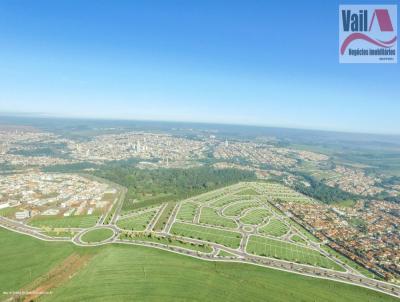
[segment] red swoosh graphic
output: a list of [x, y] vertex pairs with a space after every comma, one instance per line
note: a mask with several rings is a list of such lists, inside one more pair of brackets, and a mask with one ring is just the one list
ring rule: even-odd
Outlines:
[[392, 46], [387, 44], [391, 44], [397, 40], [397, 36], [395, 36], [392, 40], [388, 41], [381, 41], [375, 40], [364, 34], [360, 33], [353, 33], [346, 38], [341, 47], [341, 54], [343, 55], [346, 49], [351, 42], [359, 39], [364, 40], [378, 46], [386, 48], [390, 48], [388, 47]]
[[397, 36], [395, 36], [392, 40], [386, 41], [377, 40], [381, 43], [386, 44], [391, 44], [395, 42], [397, 38]]

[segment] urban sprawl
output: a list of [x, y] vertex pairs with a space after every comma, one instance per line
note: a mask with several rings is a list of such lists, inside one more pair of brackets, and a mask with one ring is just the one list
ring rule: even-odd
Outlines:
[[[139, 169], [200, 167], [212, 157], [212, 167], [217, 169], [230, 168], [254, 171], [260, 181], [274, 181], [278, 178], [283, 186], [294, 188], [299, 185], [308, 188], [312, 184], [297, 171], [307, 171], [326, 186], [339, 189], [355, 197], [350, 205], [337, 203], [322, 203], [298, 193], [284, 190], [280, 199], [278, 187], [272, 202], [273, 206], [342, 256], [352, 260], [377, 276], [395, 283], [400, 283], [400, 204], [378, 198], [381, 194], [397, 198], [400, 194], [400, 183], [384, 183], [385, 175], [370, 175], [361, 168], [348, 165], [332, 164], [328, 155], [312, 151], [280, 146], [271, 138], [258, 141], [229, 139], [225, 137], [219, 137], [217, 133], [199, 135], [195, 137], [176, 136], [171, 134], [134, 131], [110, 133], [106, 132], [84, 140], [78, 140], [27, 127], [5, 127], [0, 129], [0, 165], [4, 168], [0, 178], [0, 215], [26, 224], [39, 225], [38, 221], [56, 217], [65, 219], [73, 217], [92, 216], [98, 221], [104, 221], [106, 215], [116, 202], [120, 192], [118, 188], [107, 182], [85, 174], [45, 172], [44, 168], [60, 165], [87, 163], [100, 166], [111, 162], [136, 159]], [[293, 194], [294, 201], [287, 194]]]

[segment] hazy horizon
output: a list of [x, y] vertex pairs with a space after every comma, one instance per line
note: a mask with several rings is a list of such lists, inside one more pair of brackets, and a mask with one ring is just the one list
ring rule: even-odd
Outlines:
[[[339, 1], [323, 2], [292, 3], [283, 9], [280, 4], [255, 1], [240, 3], [205, 1], [198, 3], [184, 3], [177, 1], [151, 3], [122, 1], [117, 4], [109, 2], [50, 1], [40, 0], [32, 2], [4, 1], [0, 5], [0, 40], [3, 46], [0, 50], [0, 111], [44, 113], [53, 116], [122, 119], [188, 121], [211, 123], [239, 124], [368, 133], [399, 134], [398, 112], [400, 112], [400, 74], [397, 64], [338, 64], [338, 17]], [[370, 4], [375, 1], [352, 1], [356, 3]]]
[[311, 131], [327, 133], [340, 133], [347, 134], [379, 136], [398, 137], [400, 138], [400, 133], [367, 132], [355, 131], [349, 131], [333, 129], [311, 128], [281, 125], [263, 124], [228, 123], [197, 120], [177, 120], [155, 119], [124, 118], [100, 117], [75, 116], [61, 115], [55, 115], [44, 113], [30, 112], [4, 112], [0, 111], [0, 127], [2, 124], [2, 118], [9, 118], [13, 119], [16, 118], [48, 119], [91, 121], [127, 122], [162, 123], [167, 123], [207, 125], [229, 126], [262, 128], [271, 129], [281, 129], [305, 131]]

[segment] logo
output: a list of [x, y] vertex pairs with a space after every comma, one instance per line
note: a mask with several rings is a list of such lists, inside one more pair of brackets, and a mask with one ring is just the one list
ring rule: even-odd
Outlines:
[[397, 63], [397, 5], [339, 5], [339, 63]]

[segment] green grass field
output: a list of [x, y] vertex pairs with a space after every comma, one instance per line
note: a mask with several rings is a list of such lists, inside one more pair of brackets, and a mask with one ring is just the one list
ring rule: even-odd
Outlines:
[[206, 203], [212, 200], [217, 199], [224, 196], [226, 194], [225, 189], [218, 189], [204, 194], [198, 195], [192, 198], [192, 200], [193, 200], [200, 203]]
[[211, 263], [149, 248], [121, 246], [113, 246], [102, 250], [99, 257], [61, 288], [55, 289], [52, 296], [44, 297], [43, 301], [132, 301], [132, 297], [137, 301], [261, 301], [275, 302], [280, 301], [351, 301], [385, 301], [395, 301], [395, 299], [387, 297], [381, 294], [343, 284], [334, 283], [324, 280], [313, 279], [284, 272], [280, 272], [248, 265], [229, 263]]
[[13, 291], [17, 291], [39, 277], [47, 272], [54, 266], [75, 251], [76, 247], [71, 244], [60, 243], [56, 242], [46, 242], [9, 231], [0, 228], [0, 257], [1, 261], [0, 276], [0, 301], [4, 300], [3, 292]]
[[111, 237], [114, 233], [111, 229], [103, 228], [101, 229], [96, 229], [88, 232], [83, 235], [81, 239], [82, 239], [82, 241], [89, 243], [96, 242], [100, 242], [107, 239]]
[[229, 195], [216, 200], [212, 202], [210, 202], [210, 205], [214, 207], [222, 207], [229, 204], [239, 200], [244, 200], [247, 198], [245, 197], [230, 195]]
[[289, 229], [285, 224], [280, 221], [276, 219], [271, 219], [265, 226], [258, 228], [259, 232], [269, 235], [273, 236], [278, 237], [285, 235], [289, 230]]
[[15, 218], [15, 212], [17, 212], [19, 210], [18, 207], [10, 207], [8, 208], [0, 209], [0, 216], [8, 217], [9, 218], [13, 218], [11, 219]]
[[76, 232], [60, 230], [55, 229], [53, 230], [44, 231], [40, 232], [42, 233], [49, 236], [54, 237], [67, 237], [72, 238], [76, 233]]
[[176, 203], [174, 202], [169, 202], [161, 214], [159, 218], [154, 226], [154, 231], [161, 231], [165, 226], [168, 220], [171, 215], [173, 210], [176, 205]]
[[143, 213], [137, 215], [122, 219], [117, 221], [117, 226], [121, 228], [121, 229], [139, 231], [144, 231], [151, 220], [157, 212], [156, 210], [155, 210]]
[[78, 216], [66, 216], [68, 217], [60, 216], [55, 216], [51, 217], [47, 216], [36, 216], [31, 220], [27, 223], [33, 226], [45, 228], [47, 227], [52, 228], [88, 228], [94, 226], [99, 218], [98, 216], [94, 215], [80, 215]]
[[290, 243], [272, 239], [253, 235], [249, 239], [247, 247], [247, 252], [261, 256], [271, 257], [284, 260], [305, 264], [327, 268], [343, 271], [345, 270], [334, 262], [322, 255], [317, 251]]
[[134, 201], [127, 198], [123, 201], [123, 206], [122, 204], [121, 212], [124, 214], [129, 213], [133, 211], [151, 206], [155, 206], [171, 200], [174, 196], [171, 194], [158, 194], [154, 196], [143, 197], [138, 200], [134, 200]]
[[237, 195], [259, 195], [257, 191], [256, 191], [252, 188], [249, 188], [242, 190], [234, 194]]
[[176, 218], [183, 221], [192, 222], [194, 219], [196, 213], [197, 205], [193, 203], [187, 202], [183, 203], [182, 204]]
[[245, 201], [236, 203], [231, 205], [224, 209], [223, 214], [229, 216], [237, 216], [241, 214], [241, 212], [247, 209], [254, 207], [255, 207], [260, 204], [259, 203], [258, 201], [250, 200], [249, 201]]
[[245, 224], [258, 225], [260, 224], [269, 217], [271, 216], [271, 212], [266, 209], [261, 208], [259, 209], [255, 209], [248, 212], [243, 216], [240, 219], [241, 222]]
[[236, 232], [221, 230], [208, 227], [199, 226], [180, 223], [174, 223], [172, 227], [171, 232], [176, 235], [203, 240], [220, 244], [233, 248], [238, 248], [240, 244], [241, 234]]
[[200, 219], [200, 223], [202, 223], [210, 225], [218, 226], [230, 228], [237, 228], [237, 226], [236, 222], [232, 219], [220, 216], [215, 209], [206, 207], [203, 207], [201, 211]]
[[257, 183], [258, 186], [263, 189], [267, 191], [267, 195], [274, 200], [278, 200], [281, 202], [287, 202], [308, 203], [313, 203], [314, 201], [313, 199], [299, 193], [295, 191], [290, 188], [278, 183]]
[[235, 255], [230, 253], [223, 250], [220, 250], [217, 255], [217, 256], [222, 257], [236, 257]]
[[307, 244], [307, 241], [302, 238], [301, 236], [297, 235], [293, 235], [292, 237], [291, 235], [291, 240], [292, 240], [297, 243], [306, 244]]
[[181, 240], [174, 239], [173, 237], [169, 236], [170, 237], [165, 237], [153, 235], [149, 235], [147, 236], [143, 234], [130, 236], [128, 233], [124, 233], [126, 234], [121, 234], [121, 239], [136, 240], [142, 241], [151, 242], [162, 244], [170, 246], [183, 248], [191, 250], [198, 251], [205, 253], [210, 253], [213, 251], [211, 247], [209, 245], [205, 244], [196, 244], [185, 242]]
[[0, 259], [2, 259], [0, 273], [0, 300], [5, 300], [6, 296], [3, 292], [19, 290], [35, 279], [42, 275], [73, 253], [90, 253], [95, 255], [90, 262], [58, 287], [51, 289], [52, 295], [42, 296], [41, 301], [73, 302], [78, 301], [114, 301], [119, 302], [132, 301], [132, 297], [137, 301], [215, 301], [219, 302], [244, 301], [295, 302], [299, 301], [310, 302], [318, 301], [335, 302], [343, 301], [354, 302], [362, 301], [373, 302], [393, 302], [399, 299], [363, 288], [321, 279], [312, 278], [251, 265], [236, 263], [210, 262], [150, 248], [122, 245], [110, 245], [99, 247], [80, 248], [68, 243], [54, 243], [45, 242], [26, 236], [14, 233], [0, 228]]

